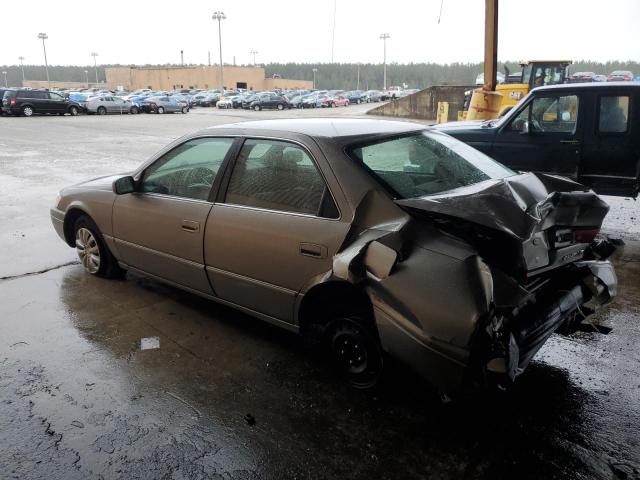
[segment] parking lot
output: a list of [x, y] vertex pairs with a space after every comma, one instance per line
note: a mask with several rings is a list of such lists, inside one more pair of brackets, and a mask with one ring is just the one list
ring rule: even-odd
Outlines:
[[0, 218], [0, 478], [214, 478], [218, 479], [345, 478], [640, 478], [640, 355], [637, 346], [640, 341], [640, 207], [631, 199], [604, 197], [612, 208], [603, 227], [606, 232], [625, 241], [614, 256], [620, 287], [615, 301], [598, 314], [598, 322], [613, 328], [611, 334], [581, 333], [568, 338], [554, 335], [507, 396], [442, 403], [426, 383], [393, 364], [386, 379], [372, 391], [356, 391], [336, 380], [323, 363], [306, 351], [296, 336], [222, 306], [147, 279], [129, 275], [125, 281], [102, 280], [85, 275], [73, 250], [60, 241], [51, 226], [48, 210], [60, 188], [92, 177], [131, 170], [172, 140], [200, 128], [223, 123], [266, 118], [364, 115], [369, 105], [354, 105], [349, 108], [260, 112], [196, 108], [186, 115], [156, 115], [0, 118], [0, 181], [4, 197]]

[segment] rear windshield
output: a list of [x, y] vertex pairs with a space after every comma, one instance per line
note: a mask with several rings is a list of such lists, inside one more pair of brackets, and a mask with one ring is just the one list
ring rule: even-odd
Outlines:
[[404, 199], [436, 194], [442, 192], [492, 179], [499, 179], [514, 175], [513, 171], [498, 163], [482, 153], [458, 140], [441, 133], [424, 131], [413, 135], [390, 139], [368, 145], [351, 148], [348, 152], [350, 156], [364, 165], [384, 187], [388, 189], [396, 199]]

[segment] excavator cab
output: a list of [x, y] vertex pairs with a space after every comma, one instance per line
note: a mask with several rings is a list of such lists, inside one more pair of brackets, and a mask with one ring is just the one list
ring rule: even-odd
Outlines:
[[539, 86], [559, 84], [565, 83], [567, 76], [567, 68], [573, 62], [564, 60], [566, 61], [530, 61], [521, 63], [522, 71], [521, 83], [528, 85], [529, 90]]

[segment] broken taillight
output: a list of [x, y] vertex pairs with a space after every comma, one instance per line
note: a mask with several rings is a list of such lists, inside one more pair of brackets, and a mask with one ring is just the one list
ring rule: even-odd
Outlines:
[[590, 228], [586, 229], [578, 229], [574, 230], [574, 243], [591, 243], [599, 232], [599, 228]]
[[13, 98], [11, 99], [10, 100], [10, 105], [12, 106], [16, 105], [16, 100], [17, 99]]

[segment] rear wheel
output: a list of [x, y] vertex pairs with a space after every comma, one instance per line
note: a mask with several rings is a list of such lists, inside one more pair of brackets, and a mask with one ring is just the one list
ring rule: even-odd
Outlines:
[[139, 110], [137, 106], [132, 106], [130, 110], [130, 113], [133, 114], [138, 114], [139, 112]]
[[98, 115], [106, 115], [107, 113], [107, 112], [106, 108], [101, 106], [97, 110]]
[[255, 105], [254, 107], [254, 111], [260, 111], [261, 109], [262, 108], [258, 105]]
[[282, 104], [278, 104], [277, 107], [277, 109], [282, 111], [283, 109], [284, 111], [284, 105]]
[[376, 334], [360, 317], [340, 317], [330, 322], [325, 329], [325, 341], [332, 363], [339, 373], [355, 388], [370, 388], [376, 384], [382, 372], [383, 360], [382, 351]]
[[91, 218], [85, 215], [81, 215], [75, 222], [74, 227], [74, 234], [76, 250], [79, 258], [85, 270], [88, 274], [110, 278], [115, 278], [122, 277], [125, 272], [118, 264], [106, 245], [102, 236], [98, 228]]
[[185, 114], [188, 112], [188, 107], [182, 107], [181, 111], [184, 115]]
[[24, 106], [23, 108], [22, 106], [21, 112], [23, 116], [28, 117], [32, 116], [34, 112], [33, 108], [30, 106]]
[[158, 106], [156, 110], [158, 114], [164, 114], [165, 112], [165, 111], [164, 107], [160, 106]]

